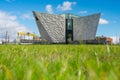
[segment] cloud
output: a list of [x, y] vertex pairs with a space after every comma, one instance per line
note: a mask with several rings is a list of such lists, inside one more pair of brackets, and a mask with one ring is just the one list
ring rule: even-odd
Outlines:
[[101, 18], [100, 17], [99, 24], [108, 24], [109, 23], [108, 20]]
[[22, 31], [31, 31], [27, 29], [25, 25], [24, 27], [24, 25], [19, 23], [17, 17], [17, 16], [12, 15], [8, 13], [1, 11], [0, 12], [0, 39], [4, 40], [5, 38], [5, 34], [7, 30], [11, 40], [15, 39], [17, 35], [17, 32]]
[[111, 38], [113, 39], [113, 43], [115, 44], [120, 43], [120, 37], [116, 36], [112, 36]]
[[86, 14], [88, 12], [86, 11], [81, 11], [78, 13], [82, 14]]
[[47, 6], [46, 4], [46, 11], [49, 13], [53, 13], [52, 5], [48, 4]]
[[65, 3], [64, 1], [62, 5], [59, 4], [57, 7], [57, 9], [63, 11], [72, 10], [72, 5], [75, 5], [76, 3], [77, 2], [73, 2], [65, 1]]
[[32, 14], [28, 13], [26, 13], [22, 15], [22, 19], [28, 19], [29, 20], [33, 19], [33, 18]]

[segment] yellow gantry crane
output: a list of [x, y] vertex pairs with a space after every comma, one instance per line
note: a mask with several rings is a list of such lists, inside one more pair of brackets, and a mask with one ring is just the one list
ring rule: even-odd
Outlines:
[[36, 34], [27, 32], [18, 32], [18, 37], [20, 37], [20, 39], [23, 35], [25, 40], [25, 36], [32, 36], [33, 38], [33, 40], [38, 40], [38, 36]]

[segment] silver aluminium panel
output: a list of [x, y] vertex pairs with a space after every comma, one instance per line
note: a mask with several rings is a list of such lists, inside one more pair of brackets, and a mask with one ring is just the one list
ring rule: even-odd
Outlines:
[[99, 21], [100, 15], [100, 13], [96, 14], [83, 17], [73, 19], [73, 31], [74, 39], [73, 37], [74, 41], [85, 40], [91, 40], [95, 39], [97, 29]]
[[57, 15], [43, 13], [33, 12], [33, 13], [35, 17], [36, 19], [37, 17], [36, 21], [38, 26], [38, 28], [42, 37], [46, 39], [48, 42], [61, 43], [65, 42], [65, 17]]

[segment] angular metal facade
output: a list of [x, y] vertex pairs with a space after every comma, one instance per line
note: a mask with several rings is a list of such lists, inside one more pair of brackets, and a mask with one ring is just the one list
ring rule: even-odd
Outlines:
[[[69, 18], [67, 16], [67, 19], [65, 15], [57, 15], [42, 13], [37, 12], [33, 12], [34, 16], [36, 20], [36, 22], [38, 26], [39, 31], [42, 37], [46, 39], [48, 42], [53, 43], [66, 43], [66, 35], [68, 35], [67, 32], [68, 31], [66, 25], [67, 24], [69, 24], [65, 21]], [[91, 40], [95, 39], [95, 37], [97, 29], [98, 23], [99, 23], [100, 13], [92, 15], [83, 17], [76, 16], [72, 17], [71, 18], [71, 14], [69, 19], [72, 20], [72, 35], [73, 41], [86, 40]]]
[[34, 15], [38, 26], [39, 31], [42, 37], [46, 39], [48, 42], [59, 43], [65, 43], [65, 17], [59, 15], [47, 14], [43, 13], [33, 12]]
[[97, 14], [96, 14], [88, 16], [77, 18], [73, 19], [73, 27], [74, 25], [73, 29], [74, 35], [73, 33], [74, 37], [74, 41], [83, 40], [94, 40], [95, 38], [96, 33], [99, 21], [100, 15], [100, 13], [99, 13]]

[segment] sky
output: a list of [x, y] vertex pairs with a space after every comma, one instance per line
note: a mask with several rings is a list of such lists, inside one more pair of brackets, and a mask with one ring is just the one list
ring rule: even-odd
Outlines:
[[28, 32], [35, 33], [39, 36], [40, 36], [36, 23], [33, 16], [32, 11], [42, 12], [46, 13], [55, 14], [59, 14], [70, 13], [75, 14], [81, 16], [85, 16], [97, 13], [101, 13], [101, 17], [100, 18], [98, 27], [97, 31], [96, 36], [102, 36], [112, 37], [114, 40], [114, 42], [117, 41], [120, 36], [120, 0], [0, 0], [0, 39], [4, 39], [7, 30], [10, 37], [12, 40], [16, 38], [17, 36], [17, 32], [22, 31]]

